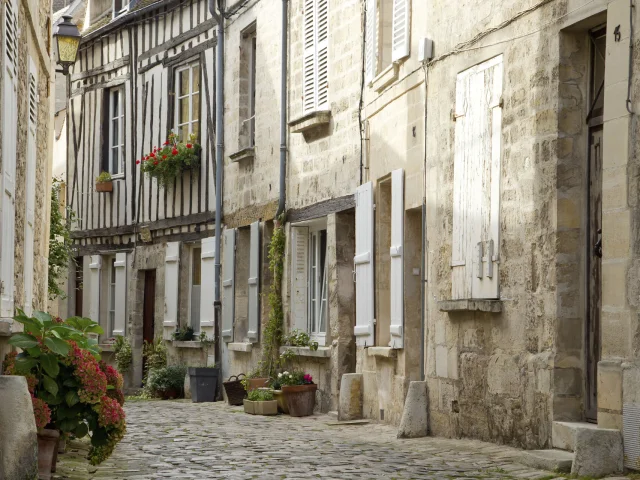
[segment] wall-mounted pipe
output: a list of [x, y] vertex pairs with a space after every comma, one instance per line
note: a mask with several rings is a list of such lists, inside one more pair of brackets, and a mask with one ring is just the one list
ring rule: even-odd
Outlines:
[[281, 84], [280, 133], [280, 162], [279, 197], [278, 208], [276, 217], [278, 217], [285, 211], [286, 189], [286, 162], [287, 146], [286, 142], [287, 130], [287, 119], [286, 115], [287, 97], [287, 54], [288, 48], [287, 43], [288, 25], [287, 21], [288, 15], [288, 0], [282, 0], [282, 27], [281, 50]]

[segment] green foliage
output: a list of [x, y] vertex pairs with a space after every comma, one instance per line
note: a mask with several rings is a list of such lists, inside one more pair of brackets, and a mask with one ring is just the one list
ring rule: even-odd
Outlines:
[[269, 389], [255, 389], [248, 393], [248, 400], [253, 401], [269, 401], [273, 400], [273, 391]]
[[145, 372], [145, 379], [147, 378], [150, 369], [157, 369], [165, 367], [167, 364], [167, 350], [162, 338], [158, 338], [151, 342], [145, 341], [143, 347], [143, 355], [146, 359]]
[[286, 371], [278, 373], [278, 374], [274, 383], [277, 383], [279, 387], [286, 386], [293, 386], [300, 385], [309, 384], [313, 383], [312, 378], [309, 374], [305, 374], [303, 370], [294, 370], [290, 372]]
[[186, 170], [195, 170], [199, 167], [201, 146], [195, 142], [196, 138], [195, 134], [191, 134], [189, 138], [186, 142], [181, 142], [175, 133], [171, 132], [168, 137], [167, 141], [160, 148], [154, 147], [153, 151], [146, 155], [141, 159], [136, 161], [137, 164], [141, 164], [141, 170], [151, 177], [156, 178], [161, 185], [167, 185], [171, 183]]
[[311, 351], [316, 351], [318, 348], [318, 342], [314, 341], [311, 341], [309, 335], [305, 332], [298, 329], [294, 329], [287, 335], [283, 339], [283, 343], [288, 346], [305, 347], [309, 347]]
[[173, 365], [160, 368], [154, 368], [150, 370], [145, 387], [154, 395], [158, 395], [160, 392], [173, 389], [181, 391], [183, 390], [186, 372], [187, 370], [185, 366], [179, 365]]
[[131, 365], [132, 359], [132, 347], [129, 338], [118, 335], [116, 338], [114, 349], [116, 363], [118, 371], [123, 374], [129, 371]]
[[61, 286], [66, 277], [69, 262], [73, 260], [73, 252], [71, 248], [72, 244], [70, 230], [70, 226], [75, 217], [74, 213], [70, 207], [61, 210], [61, 180], [55, 179], [54, 178], [51, 193], [50, 231], [48, 269], [48, 294], [50, 299], [60, 298], [64, 299], [66, 296]]
[[103, 183], [107, 182], [112, 181], [112, 178], [110, 173], [105, 171], [102, 171], [98, 177], [96, 177], [96, 183]]
[[173, 333], [174, 340], [179, 341], [192, 341], [194, 338], [194, 331], [192, 327], [184, 325], [180, 329]]

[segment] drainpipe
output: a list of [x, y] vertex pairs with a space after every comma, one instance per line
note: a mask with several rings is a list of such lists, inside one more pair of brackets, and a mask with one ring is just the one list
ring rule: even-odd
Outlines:
[[424, 127], [424, 148], [423, 171], [423, 191], [422, 214], [421, 249], [421, 288], [420, 292], [421, 304], [421, 332], [420, 355], [420, 380], [425, 381], [425, 345], [426, 341], [425, 337], [426, 327], [426, 323], [428, 318], [426, 296], [427, 283], [426, 264], [425, 266], [427, 256], [426, 249], [428, 244], [426, 231], [427, 213], [426, 197], [427, 181], [427, 116], [428, 84], [428, 67], [423, 64], [425, 86]]
[[223, 0], [217, 0], [218, 6], [218, 12], [216, 12], [216, 0], [209, 0], [209, 9], [217, 24], [216, 61], [216, 83], [215, 87], [216, 99], [216, 128], [215, 133], [216, 145], [215, 212], [215, 264], [214, 268], [215, 284], [214, 293], [215, 319], [214, 353], [217, 362], [221, 361], [221, 348], [220, 344], [221, 328], [221, 234], [222, 202], [224, 135], [224, 94], [223, 90], [224, 70], [224, 29]]
[[279, 200], [276, 219], [285, 211], [286, 185], [286, 159], [287, 147], [286, 143], [287, 125], [286, 113], [287, 91], [287, 33], [288, 25], [287, 20], [288, 0], [282, 0], [282, 27], [281, 50], [281, 98], [280, 121], [280, 159]]

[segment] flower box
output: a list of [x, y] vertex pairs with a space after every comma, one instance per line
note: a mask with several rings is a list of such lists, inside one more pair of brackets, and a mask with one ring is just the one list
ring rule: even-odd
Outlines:
[[160, 185], [165, 186], [170, 184], [185, 171], [189, 170], [193, 171], [197, 171], [200, 165], [201, 150], [201, 146], [195, 142], [196, 137], [193, 133], [187, 141], [180, 141], [178, 137], [175, 133], [171, 132], [163, 145], [159, 147], [154, 147], [152, 151], [145, 155], [140, 159], [136, 160], [136, 164], [140, 165], [142, 172], [146, 173], [149, 177], [156, 179]]
[[105, 181], [101, 182], [97, 182], [95, 186], [97, 192], [112, 192], [113, 190], [113, 182], [111, 181]]
[[271, 415], [277, 415], [278, 411], [278, 405], [276, 400], [264, 401], [252, 401], [245, 399], [243, 401], [244, 405], [244, 409], [245, 413], [256, 415], [262, 415], [266, 416]]

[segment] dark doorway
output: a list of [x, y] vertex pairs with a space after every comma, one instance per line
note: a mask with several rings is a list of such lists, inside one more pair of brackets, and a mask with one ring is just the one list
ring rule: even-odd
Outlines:
[[588, 179], [587, 192], [587, 215], [588, 219], [586, 237], [586, 312], [585, 345], [586, 375], [585, 416], [588, 421], [597, 422], [597, 364], [600, 359], [601, 341], [601, 301], [602, 283], [601, 268], [602, 246], [601, 242], [602, 224], [602, 168], [603, 134], [604, 83], [606, 45], [606, 32], [603, 27], [591, 33], [590, 91], [590, 105], [587, 119], [589, 148], [587, 170]]
[[74, 259], [75, 265], [75, 296], [74, 315], [81, 317], [83, 316], [83, 257], [79, 257]]
[[[146, 270], [144, 273], [144, 283], [143, 318], [143, 340], [151, 344], [154, 340], [154, 328], [155, 320], [154, 316], [155, 310], [155, 294], [156, 274], [156, 270]], [[143, 372], [146, 367], [146, 360], [143, 356]]]

